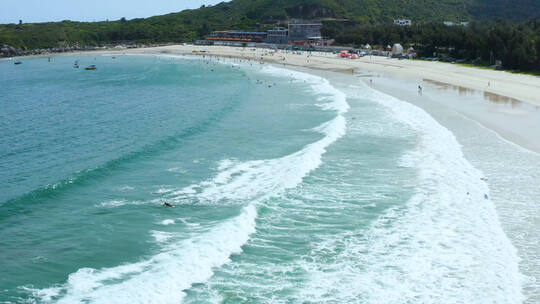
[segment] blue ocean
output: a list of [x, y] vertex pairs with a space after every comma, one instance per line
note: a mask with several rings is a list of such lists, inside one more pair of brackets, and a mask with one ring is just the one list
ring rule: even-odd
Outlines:
[[[422, 109], [362, 84], [336, 84], [320, 76], [246, 60], [156, 55], [105, 55], [97, 54], [25, 59], [21, 65], [0, 60], [0, 303], [520, 303], [523, 299], [517, 253], [502, 229], [483, 174], [466, 159], [455, 136]], [[83, 69], [96, 64], [97, 70]], [[81, 68], [72, 67], [77, 60]]]

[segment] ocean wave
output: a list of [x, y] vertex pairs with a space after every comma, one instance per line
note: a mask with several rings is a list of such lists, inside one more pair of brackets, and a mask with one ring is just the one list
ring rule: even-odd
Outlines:
[[310, 278], [297, 296], [299, 301], [307, 300], [315, 302], [358, 303], [521, 303], [523, 299], [521, 287], [524, 279], [518, 268], [519, 260], [515, 249], [503, 231], [493, 203], [483, 195], [489, 195], [489, 188], [482, 179], [483, 175], [464, 158], [460, 145], [454, 135], [423, 110], [411, 104], [377, 91], [365, 89], [360, 97], [382, 105], [398, 121], [411, 131], [419, 135], [416, 148], [403, 156], [400, 165], [416, 169], [418, 176], [411, 183], [415, 185], [415, 193], [405, 204], [396, 206], [386, 211], [364, 232], [347, 232], [317, 244], [312, 256], [324, 256], [335, 251], [334, 263], [326, 263], [317, 259], [303, 262], [303, 268], [307, 269]]
[[312, 129], [312, 131], [324, 134], [323, 138], [316, 142], [309, 144], [299, 151], [281, 158], [240, 162], [228, 159], [221, 161], [219, 165], [220, 171], [212, 180], [201, 182], [167, 194], [167, 198], [173, 202], [181, 204], [187, 201], [195, 201], [199, 204], [243, 204], [248, 200], [260, 200], [266, 198], [270, 195], [275, 195], [284, 190], [296, 187], [308, 173], [317, 168], [322, 163], [322, 155], [326, 152], [326, 148], [346, 133], [346, 121], [343, 115], [349, 108], [345, 94], [335, 88], [324, 78], [304, 73], [286, 70], [271, 66], [265, 66], [261, 72], [278, 77], [291, 77], [295, 79], [305, 80], [310, 87], [312, 94], [323, 97], [329, 100], [326, 104], [325, 110], [334, 111], [338, 114], [335, 118]]
[[[147, 260], [135, 263], [97, 270], [89, 268], [83, 268], [70, 275], [65, 285], [39, 290], [32, 290], [34, 296], [41, 301], [60, 303], [79, 303], [83, 302], [102, 303], [178, 303], [185, 295], [183, 291], [196, 282], [204, 282], [213, 275], [214, 268], [229, 262], [231, 254], [240, 253], [242, 245], [246, 243], [250, 236], [255, 230], [256, 209], [254, 205], [245, 206], [240, 215], [216, 226], [210, 231], [181, 242], [167, 245], [163, 251]], [[165, 241], [172, 236], [155, 232], [160, 241]]]
[[201, 133], [217, 123], [235, 108], [236, 103], [232, 103], [213, 115], [193, 126], [187, 128], [177, 134], [160, 139], [153, 143], [146, 145], [135, 151], [130, 152], [110, 160], [95, 168], [90, 168], [77, 172], [61, 181], [47, 185], [6, 201], [7, 202], [0, 202], [0, 206], [6, 211], [1, 213], [0, 217], [18, 213], [23, 208], [30, 208], [31, 204], [35, 203], [39, 203], [48, 198], [53, 198], [67, 190], [102, 178], [121, 169], [124, 164], [136, 161], [143, 158], [163, 153], [172, 149], [176, 149], [181, 142], [186, 139]]
[[[326, 152], [326, 148], [345, 134], [346, 122], [342, 114], [346, 112], [348, 108], [345, 95], [331, 86], [326, 79], [296, 72], [294, 76], [309, 79], [313, 93], [334, 97], [327, 110], [334, 110], [337, 114], [335, 118], [316, 127], [313, 131], [321, 133], [323, 138], [306, 146], [299, 151], [281, 158], [241, 162], [233, 160], [224, 160], [220, 163], [218, 174], [212, 179], [175, 191], [163, 188], [160, 192], [172, 203], [182, 203], [186, 196], [196, 198], [200, 204], [213, 204], [234, 201], [241, 201], [243, 206], [240, 215], [221, 223], [202, 233], [180, 241], [170, 241], [176, 235], [157, 231], [151, 232], [155, 239], [164, 246], [163, 250], [154, 256], [140, 262], [101, 269], [82, 268], [69, 276], [67, 283], [42, 290], [32, 290], [34, 297], [40, 301], [60, 303], [88, 302], [97, 303], [179, 303], [185, 295], [184, 291], [196, 283], [206, 282], [212, 276], [215, 269], [230, 261], [230, 255], [242, 252], [242, 246], [248, 242], [250, 236], [256, 230], [257, 204], [264, 199], [275, 195], [286, 189], [295, 187], [302, 182], [303, 178], [322, 164], [322, 155]], [[187, 225], [192, 225], [182, 219], [178, 219]], [[280, 69], [270, 69], [266, 71], [275, 72]]]

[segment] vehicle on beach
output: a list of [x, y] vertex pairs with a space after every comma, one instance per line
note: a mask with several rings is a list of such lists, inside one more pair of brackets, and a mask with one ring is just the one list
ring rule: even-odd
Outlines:
[[91, 65], [87, 67], [86, 66], [85, 70], [97, 70], [97, 67], [95, 65]]

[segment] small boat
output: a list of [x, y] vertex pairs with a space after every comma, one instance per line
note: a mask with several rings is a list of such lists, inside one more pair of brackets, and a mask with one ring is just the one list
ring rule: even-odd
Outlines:
[[86, 66], [85, 70], [97, 70], [97, 67], [95, 65], [91, 65], [87, 67]]
[[14, 63], [15, 65], [19, 65], [23, 63], [20, 61], [15, 61]]

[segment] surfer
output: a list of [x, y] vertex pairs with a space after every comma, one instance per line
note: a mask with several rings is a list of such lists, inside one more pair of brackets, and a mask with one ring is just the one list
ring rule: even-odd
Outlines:
[[175, 206], [167, 202], [163, 202], [162, 205], [163, 206], [167, 207], [174, 208]]

